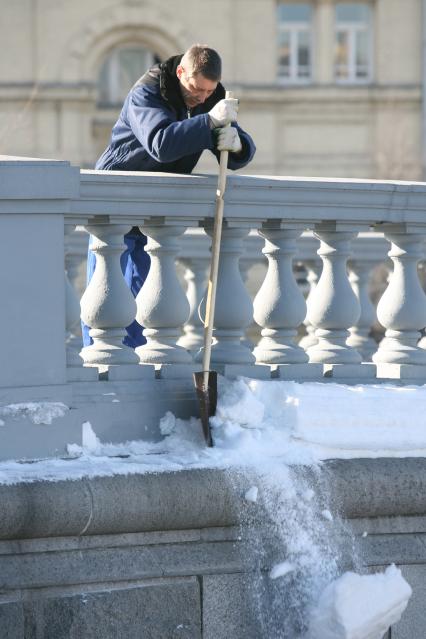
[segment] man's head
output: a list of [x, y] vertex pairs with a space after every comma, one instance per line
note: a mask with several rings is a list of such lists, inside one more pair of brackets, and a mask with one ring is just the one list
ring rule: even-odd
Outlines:
[[182, 94], [185, 103], [188, 107], [192, 108], [202, 103], [214, 92], [221, 77], [221, 61], [220, 57], [216, 51], [204, 45], [195, 44], [191, 46], [183, 56], [180, 63], [177, 68], [176, 73], [179, 80]]

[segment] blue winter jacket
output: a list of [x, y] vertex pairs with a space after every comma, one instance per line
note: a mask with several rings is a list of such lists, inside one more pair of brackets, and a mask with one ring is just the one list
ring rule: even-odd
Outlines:
[[[156, 65], [141, 77], [128, 94], [118, 119], [112, 130], [110, 143], [96, 164], [96, 169], [132, 171], [155, 171], [187, 174], [191, 173], [204, 150], [209, 149], [219, 160], [219, 155], [214, 146], [214, 136], [210, 127], [208, 112], [217, 102], [225, 97], [225, 91], [220, 82], [212, 95], [202, 104], [188, 111], [182, 97], [176, 71], [182, 56], [175, 56], [164, 63]], [[251, 137], [235, 124], [238, 130], [243, 148], [239, 155], [229, 154], [228, 168], [235, 170], [244, 167], [254, 156], [255, 146]]]
[[[182, 97], [176, 71], [182, 57], [180, 54], [150, 68], [135, 84], [126, 98], [119, 117], [113, 128], [110, 143], [97, 162], [96, 169], [124, 171], [146, 171], [188, 174], [192, 172], [203, 151], [207, 149], [214, 153], [219, 161], [219, 154], [215, 149], [213, 132], [210, 127], [208, 112], [217, 102], [225, 97], [224, 87], [219, 83], [213, 94], [202, 104], [188, 111]], [[120, 259], [123, 273], [131, 292], [136, 296], [147, 277], [150, 259], [143, 249], [147, 238], [135, 227], [124, 237], [127, 249]], [[233, 124], [238, 130], [243, 149], [239, 155], [229, 153], [228, 168], [235, 170], [244, 167], [254, 156], [255, 146], [251, 137], [237, 125]], [[142, 328], [135, 320], [128, 328], [124, 344], [135, 347], [147, 342], [142, 334]], [[95, 257], [89, 246], [87, 276], [89, 282], [95, 268]], [[86, 347], [91, 343], [87, 327], [83, 325], [83, 342]]]

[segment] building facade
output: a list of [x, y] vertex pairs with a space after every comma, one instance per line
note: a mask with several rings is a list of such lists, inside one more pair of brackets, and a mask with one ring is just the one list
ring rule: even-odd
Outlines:
[[[192, 42], [206, 42], [220, 51], [224, 62], [224, 84], [241, 99], [240, 122], [254, 137], [258, 150], [254, 161], [244, 172], [259, 174], [298, 175], [417, 180], [423, 177], [422, 71], [422, 0], [339, 1], [335, 0], [173, 0], [93, 0], [89, 3], [78, 0], [21, 0], [15, 3], [0, 0], [2, 15], [0, 34], [3, 46], [0, 61], [0, 154], [66, 159], [83, 167], [91, 167], [106, 145], [126, 91], [151, 63], [185, 50]], [[196, 170], [215, 171], [215, 161], [205, 153]]]

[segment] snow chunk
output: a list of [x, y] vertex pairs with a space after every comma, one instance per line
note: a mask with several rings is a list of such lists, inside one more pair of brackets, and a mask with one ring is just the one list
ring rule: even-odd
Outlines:
[[302, 496], [303, 496], [304, 499], [309, 502], [312, 501], [313, 497], [315, 496], [315, 492], [311, 489], [310, 488], [306, 490], [305, 490]]
[[412, 594], [412, 589], [402, 576], [401, 572], [395, 565], [391, 565], [382, 573], [362, 576], [349, 571], [329, 584], [321, 595], [317, 606], [311, 615], [309, 639], [381, 639], [390, 626], [398, 622]]
[[256, 486], [251, 486], [246, 492], [244, 498], [247, 501], [255, 503], [257, 501], [258, 495], [258, 487]]
[[65, 404], [58, 402], [30, 402], [26, 403], [21, 403], [11, 404], [4, 406], [0, 406], [0, 417], [11, 418], [16, 419], [24, 417], [28, 418], [35, 424], [48, 424], [50, 425], [55, 418], [63, 417], [69, 409]]
[[321, 511], [321, 514], [323, 518], [329, 521], [333, 521], [333, 517], [331, 513], [328, 509], [325, 509]]
[[101, 443], [92, 428], [91, 423], [87, 421], [82, 424], [82, 440], [83, 448], [92, 453], [96, 453], [101, 448]]
[[295, 570], [295, 565], [290, 562], [286, 561], [274, 565], [269, 574], [270, 579], [276, 579], [284, 576]]
[[159, 423], [160, 431], [163, 436], [169, 436], [175, 431], [176, 427], [176, 417], [171, 411], [167, 411], [165, 415], [161, 418]]

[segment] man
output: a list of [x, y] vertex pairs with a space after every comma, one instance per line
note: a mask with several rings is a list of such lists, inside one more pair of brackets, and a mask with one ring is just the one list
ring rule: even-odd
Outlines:
[[[113, 128], [110, 143], [96, 164], [96, 169], [132, 171], [152, 171], [190, 174], [206, 148], [214, 153], [219, 161], [221, 150], [229, 151], [228, 168], [235, 170], [244, 167], [254, 156], [255, 146], [250, 136], [237, 125], [238, 100], [225, 99], [225, 90], [221, 83], [221, 60], [217, 52], [205, 45], [193, 45], [185, 54], [172, 57], [148, 70], [136, 83], [127, 96], [119, 117]], [[121, 264], [124, 276], [135, 297], [145, 281], [149, 268], [149, 257], [143, 250], [147, 238], [134, 226], [125, 237], [127, 251], [121, 256]], [[124, 341], [128, 346], [136, 347], [146, 342], [140, 326], [135, 320], [127, 329], [128, 334]], [[89, 248], [88, 265], [88, 280], [93, 275], [95, 264], [95, 257]], [[83, 340], [85, 347], [91, 343], [87, 327], [83, 327]]]

